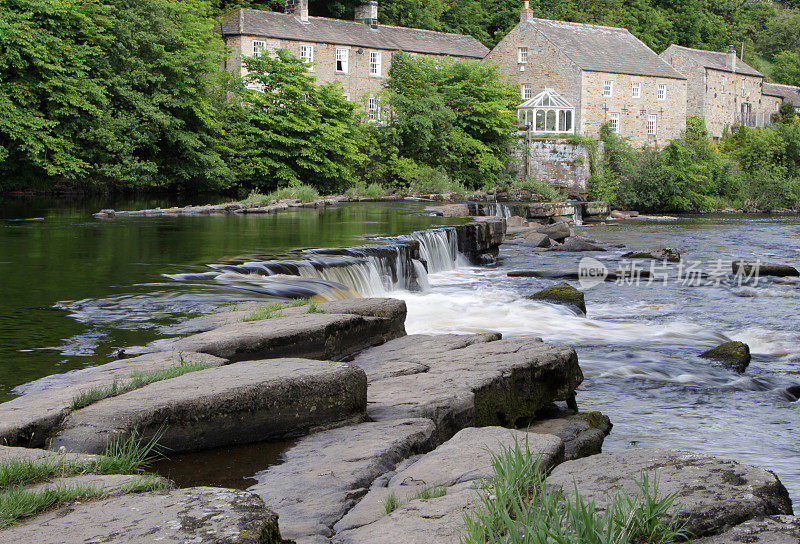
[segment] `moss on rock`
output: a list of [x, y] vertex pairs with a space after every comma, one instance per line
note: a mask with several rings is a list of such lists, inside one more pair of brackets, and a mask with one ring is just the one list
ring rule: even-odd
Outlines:
[[701, 354], [703, 358], [716, 360], [722, 363], [725, 367], [740, 373], [745, 371], [750, 362], [751, 358], [749, 346], [743, 342], [733, 341], [724, 343], [716, 347]]
[[586, 310], [584, 293], [566, 283], [561, 284], [547, 288], [531, 295], [527, 298], [534, 300], [541, 300], [575, 307], [585, 315]]

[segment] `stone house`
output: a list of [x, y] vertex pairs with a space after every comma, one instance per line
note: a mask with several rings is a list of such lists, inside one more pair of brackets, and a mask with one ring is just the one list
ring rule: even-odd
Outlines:
[[764, 76], [737, 57], [735, 49], [731, 46], [726, 53], [693, 49], [676, 45], [672, 45], [659, 56], [688, 77], [688, 92], [687, 115], [704, 118], [710, 137], [721, 138], [726, 128], [739, 125], [762, 126], [769, 123], [772, 115], [781, 106], [776, 97], [763, 94]]
[[378, 24], [378, 2], [373, 0], [356, 7], [355, 21], [350, 21], [308, 16], [308, 0], [286, 0], [285, 13], [239, 8], [223, 16], [218, 30], [230, 52], [224, 68], [244, 78], [247, 72], [242, 58], [273, 52], [278, 49], [285, 49], [311, 64], [309, 71], [320, 83], [340, 82], [347, 99], [365, 103], [370, 118], [378, 119], [380, 110], [378, 96], [381, 92], [395, 51], [404, 51], [415, 55], [480, 60], [489, 50], [474, 38], [468, 36]]
[[776, 111], [779, 110], [783, 102], [789, 102], [795, 107], [795, 111], [800, 115], [800, 88], [794, 86], [770, 83], [764, 82], [762, 93], [765, 99], [772, 98], [775, 103]]
[[627, 137], [634, 146], [664, 146], [672, 140], [680, 137], [685, 129], [687, 81], [685, 77], [662, 59], [626, 29], [534, 18], [526, 0], [519, 23], [484, 59], [496, 65], [501, 75], [520, 86], [521, 100], [525, 101], [518, 110], [520, 121], [534, 133], [551, 134], [577, 134], [597, 138], [602, 124], [607, 123], [622, 136]]

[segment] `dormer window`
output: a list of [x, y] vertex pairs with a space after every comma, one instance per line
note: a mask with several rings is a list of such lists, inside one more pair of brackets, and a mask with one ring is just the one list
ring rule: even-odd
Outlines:
[[528, 48], [526, 47], [522, 47], [518, 48], [518, 63], [521, 64], [527, 64], [528, 60]]

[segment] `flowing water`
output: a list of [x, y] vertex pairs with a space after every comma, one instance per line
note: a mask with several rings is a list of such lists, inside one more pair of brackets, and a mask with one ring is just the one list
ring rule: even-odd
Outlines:
[[[614, 269], [622, 261], [623, 245], [635, 249], [661, 243], [680, 248], [686, 264], [706, 272], [703, 282], [680, 282], [678, 264], [653, 268], [657, 282], [619, 285], [608, 282], [586, 289], [587, 317], [580, 317], [567, 308], [524, 298], [559, 280], [506, 277], [515, 269], [575, 267], [584, 254], [533, 251], [519, 246], [503, 245], [498, 263], [489, 267], [470, 266], [456, 253], [455, 238], [449, 229], [422, 230], [449, 221], [420, 215], [421, 206], [360, 205], [255, 217], [134, 218], [100, 222], [87, 217], [88, 209], [8, 210], [0, 230], [0, 320], [0, 384], [6, 390], [36, 377], [107, 361], [114, 347], [142, 343], [159, 336], [185, 316], [213, 310], [229, 300], [310, 295], [325, 299], [390, 294], [408, 302], [408, 333], [464, 333], [498, 330], [508, 337], [541, 337], [546, 341], [575, 346], [586, 378], [577, 395], [581, 408], [607, 413], [615, 426], [603, 449], [614, 452], [635, 446], [676, 448], [711, 453], [774, 470], [800, 504], [799, 402], [787, 390], [800, 382], [800, 284], [797, 280], [761, 280], [755, 285], [737, 286], [715, 281], [735, 257], [748, 257], [799, 265], [800, 220], [795, 217], [686, 217], [675, 223], [621, 222], [586, 227], [587, 234], [611, 250], [593, 256]], [[188, 484], [218, 481], [214, 473], [235, 457], [235, 480], [240, 482], [262, 462], [273, 463], [284, 447], [240, 448], [195, 459], [162, 467]], [[728, 339], [748, 342], [754, 361], [741, 376], [697, 355]], [[209, 462], [208, 478], [178, 474], [180, 466]], [[498, 205], [491, 214], [506, 215], [509, 211]], [[44, 221], [12, 221], [37, 215]]]

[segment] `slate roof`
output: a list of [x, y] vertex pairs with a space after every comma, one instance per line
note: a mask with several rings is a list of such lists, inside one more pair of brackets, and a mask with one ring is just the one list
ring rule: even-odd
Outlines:
[[764, 95], [775, 96], [783, 98], [785, 101], [790, 102], [796, 107], [800, 107], [800, 88], [792, 86], [779, 84], [768, 83], [764, 82], [762, 92]]
[[400, 27], [380, 25], [374, 30], [364, 23], [319, 17], [309, 17], [308, 23], [303, 23], [295, 15], [259, 10], [241, 8], [224, 15], [219, 29], [223, 35], [246, 35], [315, 43], [325, 43], [394, 51], [402, 50], [408, 52], [467, 57], [482, 59], [488, 52], [487, 48], [471, 36]]
[[706, 68], [709, 68], [726, 72], [752, 76], [763, 77], [763, 74], [746, 64], [742, 59], [738, 58], [736, 62], [736, 68], [733, 72], [728, 68], [727, 61], [727, 53], [695, 49], [680, 46], [672, 44], [666, 52], [675, 54], [688, 56]]
[[557, 46], [563, 53], [584, 70], [590, 71], [683, 79], [687, 79], [627, 30], [628, 29], [540, 19], [534, 19], [526, 21]]

